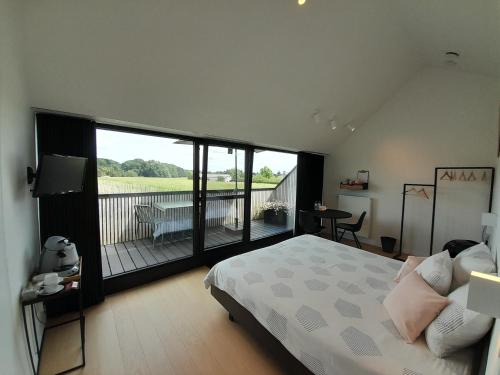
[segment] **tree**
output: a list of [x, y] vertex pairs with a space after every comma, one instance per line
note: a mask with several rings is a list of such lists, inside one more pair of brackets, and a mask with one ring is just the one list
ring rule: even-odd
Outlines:
[[260, 169], [259, 174], [263, 177], [269, 179], [273, 177], [273, 173], [271, 169], [269, 167], [265, 166], [264, 167]]
[[231, 180], [234, 181], [236, 180], [236, 175], [238, 179], [240, 181], [242, 181], [244, 178], [244, 171], [240, 169], [237, 170], [237, 176], [234, 168], [230, 169], [229, 169], [221, 173], [225, 174], [229, 174], [231, 176]]

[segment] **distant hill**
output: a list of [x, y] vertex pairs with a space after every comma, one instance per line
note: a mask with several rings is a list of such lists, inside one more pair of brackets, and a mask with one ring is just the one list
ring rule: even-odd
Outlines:
[[162, 177], [166, 178], [175, 177], [192, 177], [192, 172], [184, 169], [173, 164], [158, 162], [160, 161], [152, 160], [146, 161], [142, 159], [135, 159], [126, 161], [122, 163], [109, 159], [101, 158], [97, 158], [97, 164], [98, 176], [121, 177], [135, 177], [139, 176], [144, 177]]

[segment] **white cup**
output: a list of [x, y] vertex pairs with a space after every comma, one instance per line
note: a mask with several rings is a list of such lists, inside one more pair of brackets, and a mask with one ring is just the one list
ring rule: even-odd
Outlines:
[[57, 273], [49, 273], [44, 276], [43, 287], [45, 292], [50, 293], [54, 292], [57, 290], [58, 286], [59, 278]]

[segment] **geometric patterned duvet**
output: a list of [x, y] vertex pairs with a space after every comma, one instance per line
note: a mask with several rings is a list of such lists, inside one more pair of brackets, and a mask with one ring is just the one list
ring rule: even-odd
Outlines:
[[422, 335], [415, 344], [408, 344], [401, 338], [382, 304], [385, 297], [395, 285], [393, 279], [402, 264], [398, 261], [314, 236], [304, 235], [261, 249], [230, 258], [215, 265], [205, 278], [205, 286], [215, 285], [229, 294], [246, 309], [298, 359], [315, 374], [349, 375], [380, 374], [386, 375], [441, 374], [471, 374], [472, 351], [463, 351], [445, 359], [436, 358], [429, 350]]

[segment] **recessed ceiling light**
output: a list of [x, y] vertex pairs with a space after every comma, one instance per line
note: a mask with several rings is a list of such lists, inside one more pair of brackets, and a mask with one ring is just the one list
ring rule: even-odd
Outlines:
[[306, 3], [306, 0], [298, 0], [298, 5], [302, 6], [303, 5]]

